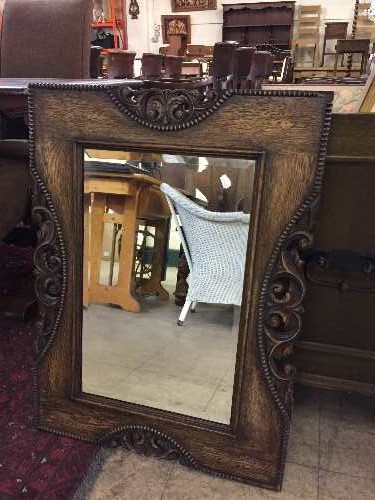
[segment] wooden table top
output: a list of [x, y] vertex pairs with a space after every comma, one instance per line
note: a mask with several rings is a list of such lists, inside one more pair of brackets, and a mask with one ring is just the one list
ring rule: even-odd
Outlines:
[[68, 85], [106, 85], [110, 86], [128, 82], [132, 86], [142, 86], [143, 82], [139, 80], [111, 80], [107, 79], [79, 80], [75, 79], [71, 80], [67, 79], [60, 79], [62, 80], [51, 78], [52, 79], [44, 78], [0, 78], [0, 94], [27, 94], [29, 85], [40, 83], [52, 83]]
[[97, 172], [85, 174], [85, 179], [84, 183], [88, 186], [97, 181], [102, 182], [104, 186], [105, 182], [117, 183], [122, 184], [120, 183], [145, 184], [151, 186], [155, 186], [160, 187], [161, 181], [155, 178], [145, 174], [131, 173], [116, 173], [102, 172], [104, 173]]
[[117, 79], [105, 79], [71, 80], [67, 79], [29, 78], [0, 78], [0, 95], [23, 95], [28, 93], [28, 88], [30, 84], [43, 83], [52, 83], [68, 85], [104, 85], [112, 86], [127, 83], [132, 87], [158, 87], [176, 87], [181, 88], [182, 86], [191, 87], [198, 87], [208, 85], [211, 80], [203, 79], [197, 79], [163, 80], [151, 81], [136, 79], [127, 80]]

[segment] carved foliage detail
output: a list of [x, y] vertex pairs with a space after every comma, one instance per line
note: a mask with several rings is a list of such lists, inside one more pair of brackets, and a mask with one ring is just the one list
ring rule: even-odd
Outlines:
[[293, 378], [294, 370], [292, 362], [293, 344], [301, 330], [303, 309], [302, 303], [306, 289], [304, 274], [304, 262], [301, 256], [301, 252], [311, 247], [312, 243], [312, 236], [310, 232], [297, 229], [287, 240], [281, 250], [280, 257], [276, 265], [275, 270], [270, 281], [266, 302], [264, 327], [266, 336], [267, 351], [270, 369], [275, 379], [280, 383], [289, 381]]
[[106, 446], [114, 448], [122, 447], [146, 456], [151, 456], [162, 459], [173, 460], [178, 460], [181, 464], [195, 466], [196, 462], [180, 445], [167, 435], [149, 427], [137, 425], [132, 425], [121, 428], [115, 431], [100, 441], [100, 444]]
[[62, 239], [60, 235], [56, 220], [56, 216], [52, 202], [41, 181], [35, 169], [31, 168], [34, 179], [32, 196], [33, 200], [32, 216], [33, 222], [37, 229], [38, 235], [38, 244], [34, 254], [35, 274], [35, 290], [39, 302], [40, 308], [39, 333], [37, 345], [37, 354], [41, 355], [54, 335], [57, 329], [61, 315], [62, 303], [64, 295], [64, 265]]
[[211, 114], [216, 109], [229, 97], [229, 93], [220, 94], [211, 89], [178, 90], [174, 89], [132, 89], [127, 86], [121, 86], [109, 90], [110, 96], [119, 108], [126, 114], [143, 125], [160, 130], [175, 130], [195, 125]]
[[262, 361], [272, 391], [277, 397], [278, 406], [285, 416], [289, 416], [292, 409], [293, 395], [293, 381], [295, 373], [293, 362], [293, 347], [302, 327], [303, 301], [306, 289], [304, 253], [312, 247], [313, 241], [312, 230], [315, 219], [320, 196], [314, 193], [314, 197], [306, 202], [303, 215], [299, 217], [298, 223], [291, 223], [292, 229], [281, 241], [279, 250], [275, 257], [271, 272], [267, 274], [263, 288], [264, 295], [263, 308], [261, 312], [261, 321], [259, 329], [260, 336], [259, 340], [262, 354]]

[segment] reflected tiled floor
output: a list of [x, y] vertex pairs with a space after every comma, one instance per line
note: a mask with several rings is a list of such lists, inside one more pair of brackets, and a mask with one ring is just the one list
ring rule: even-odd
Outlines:
[[[152, 298], [142, 300], [140, 314], [128, 312], [106, 305], [91, 304], [84, 313], [83, 332], [83, 367], [82, 384], [85, 392], [163, 409], [222, 423], [229, 423], [230, 417], [238, 333], [239, 307], [198, 303], [196, 314], [190, 314], [182, 327], [177, 326], [177, 319], [180, 309], [174, 303], [172, 292], [168, 302]], [[171, 281], [175, 285], [175, 275]]]
[[230, 481], [220, 479], [194, 471], [174, 463], [147, 458], [122, 450], [113, 451], [104, 466], [91, 490], [87, 496], [88, 500], [199, 500], [203, 499], [222, 500], [265, 499], [272, 498], [282, 500], [321, 499], [322, 500], [371, 500], [375, 498], [375, 399], [366, 397], [321, 391], [298, 387], [297, 392], [291, 439], [289, 445], [283, 491], [279, 493], [269, 491]]

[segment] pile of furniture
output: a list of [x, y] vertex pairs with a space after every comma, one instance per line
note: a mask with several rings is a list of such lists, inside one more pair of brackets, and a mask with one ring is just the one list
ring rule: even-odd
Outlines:
[[[254, 47], [242, 47], [236, 42], [217, 42], [214, 46], [209, 78], [206, 78], [206, 85], [212, 85], [216, 89], [228, 89], [233, 88], [250, 89], [260, 88], [262, 83], [275, 73], [273, 66], [274, 58], [270, 52], [258, 50]], [[201, 62], [185, 62], [183, 57], [179, 56], [150, 53], [142, 54], [141, 80], [164, 83], [173, 82], [178, 85], [199, 80], [203, 75]], [[122, 50], [110, 50], [108, 61], [108, 78], [134, 78], [134, 65], [135, 53]], [[287, 64], [281, 72], [286, 75]]]

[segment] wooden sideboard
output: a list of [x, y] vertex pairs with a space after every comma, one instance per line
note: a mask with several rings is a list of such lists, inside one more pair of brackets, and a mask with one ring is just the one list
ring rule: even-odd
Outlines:
[[244, 45], [248, 45], [265, 46], [270, 45], [282, 50], [287, 50], [291, 48], [291, 41], [293, 30], [294, 12], [295, 1], [240, 3], [236, 4], [223, 4], [223, 41], [237, 41]]
[[375, 183], [375, 113], [349, 114], [333, 114], [321, 206], [319, 210], [315, 232], [315, 242], [307, 267], [307, 289], [303, 329], [296, 350], [296, 363], [300, 382], [320, 387], [371, 394], [375, 394], [375, 346], [374, 323], [375, 288], [375, 226], [372, 215], [375, 211], [374, 187]]

